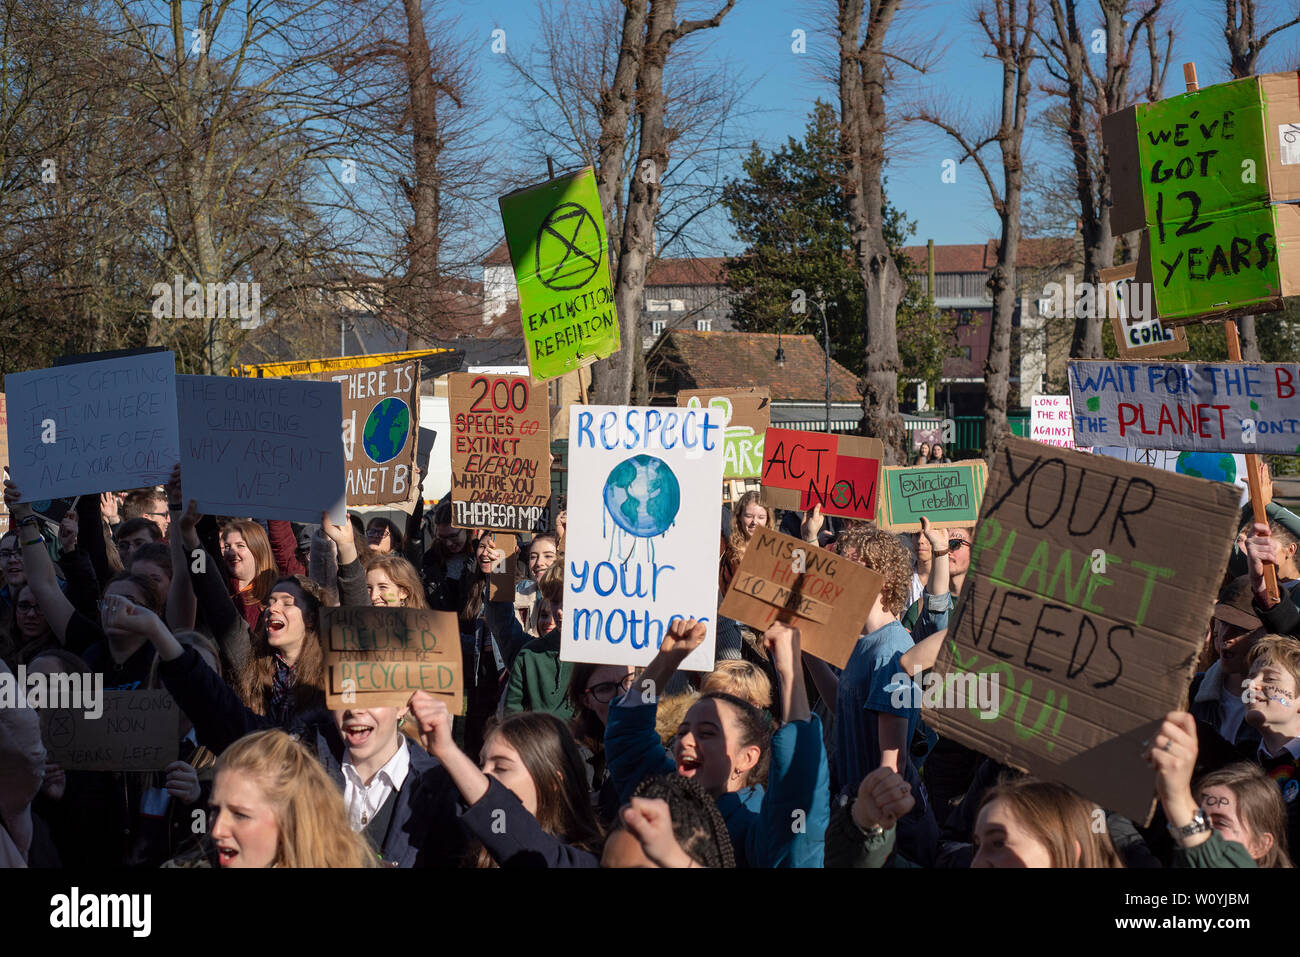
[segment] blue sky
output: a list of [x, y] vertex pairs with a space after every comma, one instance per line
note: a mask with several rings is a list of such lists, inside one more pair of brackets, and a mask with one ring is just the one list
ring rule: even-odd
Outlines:
[[[835, 0], [739, 0], [720, 28], [684, 40], [724, 61], [752, 87], [744, 99], [746, 139], [755, 139], [766, 149], [783, 142], [788, 135], [800, 135], [814, 100], [819, 96], [835, 102], [835, 87], [818, 78], [819, 67], [834, 68], [834, 43], [828, 32]], [[917, 222], [912, 242], [977, 243], [997, 234], [998, 226], [983, 179], [969, 161], [958, 168], [956, 183], [941, 183], [942, 159], [959, 155], [941, 133], [910, 128], [891, 139], [892, 160], [887, 170], [889, 198]], [[926, 96], [960, 116], [992, 116], [1000, 94], [1000, 66], [983, 56], [985, 41], [974, 22], [972, 0], [926, 0], [912, 7], [896, 26], [897, 33], [938, 61], [928, 73], [898, 88], [890, 106], [902, 106], [907, 98]], [[1183, 90], [1182, 62], [1195, 60], [1202, 86], [1227, 79], [1221, 0], [1169, 0], [1175, 15], [1174, 55], [1165, 86], [1166, 96]], [[502, 27], [513, 51], [529, 46], [537, 19], [537, 0], [451, 0], [441, 9], [457, 11], [465, 34], [480, 38], [486, 59], [480, 64], [485, 82], [504, 82], [507, 75], [500, 58], [489, 54], [492, 30]], [[1262, 70], [1279, 70], [1295, 64], [1300, 46], [1300, 27], [1275, 35], [1263, 56]], [[1044, 164], [1068, 160], [1061, 148], [1031, 137], [1029, 161]], [[1280, 0], [1261, 0], [1262, 24], [1270, 28], [1286, 9]], [[715, 7], [699, 0], [682, 0], [683, 15], [708, 15]], [[1095, 3], [1082, 0], [1085, 34], [1100, 24]], [[512, 131], [499, 117], [490, 128], [495, 140], [508, 149]], [[792, 32], [806, 31], [806, 53], [792, 53]], [[1035, 94], [1031, 112], [1047, 102], [1045, 95]], [[738, 154], [726, 173], [739, 173]], [[734, 243], [718, 253], [735, 252]]]

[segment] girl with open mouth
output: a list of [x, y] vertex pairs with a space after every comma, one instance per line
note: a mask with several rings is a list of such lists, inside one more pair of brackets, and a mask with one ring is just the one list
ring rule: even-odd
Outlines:
[[[716, 801], [734, 846], [737, 867], [822, 867], [823, 837], [829, 816], [829, 771], [819, 718], [810, 712], [803, 677], [798, 630], [776, 622], [763, 636], [763, 643], [777, 671], [781, 694], [781, 726], [770, 736], [766, 717], [748, 702], [723, 692], [704, 693], [688, 711], [673, 742], [671, 757], [663, 748], [654, 727], [658, 695], [688, 655], [706, 639], [706, 625], [691, 619], [674, 621], [654, 660], [621, 700], [610, 707], [605, 743], [606, 760], [622, 803], [629, 801], [638, 783], [649, 775], [673, 772], [696, 780]], [[793, 812], [801, 812], [802, 828], [791, 828]], [[766, 788], [761, 782], [766, 770]]]

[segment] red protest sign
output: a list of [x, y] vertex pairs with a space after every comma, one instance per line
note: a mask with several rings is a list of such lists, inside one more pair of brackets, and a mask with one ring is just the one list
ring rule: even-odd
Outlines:
[[762, 484], [765, 497], [775, 507], [808, 511], [818, 504], [825, 514], [871, 520], [875, 518], [880, 463], [883, 458], [883, 446], [879, 439], [769, 428], [765, 439]]

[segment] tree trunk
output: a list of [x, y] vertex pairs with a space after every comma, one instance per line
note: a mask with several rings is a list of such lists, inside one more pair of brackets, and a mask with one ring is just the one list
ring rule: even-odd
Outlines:
[[[621, 349], [618, 353], [596, 362], [592, 368], [593, 401], [603, 404], [624, 404], [630, 395], [631, 375], [639, 348], [640, 302], [625, 310], [619, 278], [622, 274], [622, 247], [627, 235], [628, 214], [614, 215], [622, 194], [625, 179], [624, 154], [629, 124], [640, 79], [644, 50], [648, 0], [627, 0], [618, 59], [611, 88], [601, 95], [601, 134], [598, 144], [597, 189], [606, 224], [621, 223], [619, 237], [610, 236], [608, 245], [615, 277], [615, 300], [620, 330]], [[642, 289], [645, 269], [642, 264]]]
[[413, 214], [413, 223], [407, 246], [406, 307], [411, 316], [436, 314], [435, 296], [439, 281], [439, 237], [440, 197], [438, 163], [439, 154], [437, 104], [438, 89], [433, 73], [431, 53], [425, 31], [422, 0], [403, 0], [408, 37], [404, 66], [409, 86], [413, 137], [412, 148], [414, 182], [406, 192]]
[[883, 234], [883, 183], [885, 113], [884, 90], [885, 65], [884, 38], [898, 6], [896, 0], [874, 1], [861, 49], [857, 40], [863, 17], [863, 0], [839, 0], [838, 20], [840, 51], [839, 97], [849, 179], [846, 195], [855, 261], [864, 290], [862, 323], [865, 352], [865, 374], [860, 386], [863, 396], [863, 417], [859, 428], [863, 433], [880, 439], [885, 447], [886, 464], [905, 462], [905, 430], [897, 402], [897, 375], [900, 367], [896, 331], [896, 313], [906, 289]]

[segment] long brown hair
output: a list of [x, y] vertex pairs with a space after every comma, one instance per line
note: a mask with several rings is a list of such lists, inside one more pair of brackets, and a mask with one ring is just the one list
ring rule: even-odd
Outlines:
[[363, 837], [350, 829], [342, 794], [312, 753], [282, 730], [272, 729], [251, 734], [237, 741], [224, 751], [217, 761], [215, 775], [228, 771], [245, 773], [255, 778], [273, 808], [279, 833], [273, 867], [377, 867], [375, 856]]
[[[585, 763], [569, 730], [559, 718], [546, 712], [521, 712], [508, 715], [487, 730], [484, 741], [499, 734], [518, 754], [537, 791], [537, 821], [542, 829], [569, 844], [597, 854], [603, 840], [590, 801]], [[477, 859], [480, 866], [491, 866], [491, 859], [481, 850]]]
[[759, 491], [751, 490], [743, 494], [733, 507], [732, 512], [731, 532], [728, 537], [726, 552], [726, 560], [736, 565], [743, 557], [748, 541], [742, 530], [741, 521], [749, 505], [757, 504], [766, 510], [765, 528], [775, 529], [773, 509], [764, 502]]
[[[294, 667], [295, 678], [292, 692], [294, 714], [325, 708], [325, 668], [323, 651], [319, 633], [319, 610], [324, 603], [322, 587], [311, 579], [301, 575], [278, 577], [268, 589], [268, 594], [283, 582], [295, 584], [304, 593], [305, 603], [302, 609], [305, 633], [301, 650]], [[263, 614], [251, 638], [250, 653], [236, 679], [235, 688], [244, 704], [256, 714], [265, 715], [270, 712], [275, 670], [276, 652], [269, 642], [266, 619]]]
[[252, 597], [258, 601], [264, 601], [271, 590], [271, 586], [276, 583], [280, 575], [266, 532], [258, 522], [246, 519], [232, 519], [226, 523], [221, 532], [221, 540], [224, 552], [225, 538], [231, 533], [237, 533], [242, 536], [255, 561], [256, 570], [250, 591]]
[[374, 556], [365, 570], [367, 574], [376, 570], [383, 572], [395, 585], [406, 591], [408, 596], [404, 607], [428, 608], [422, 580], [417, 570], [407, 559], [395, 552]]
[[1265, 834], [1271, 834], [1273, 839], [1270, 849], [1257, 863], [1260, 868], [1292, 868], [1288, 845], [1286, 808], [1279, 787], [1258, 765], [1246, 762], [1237, 762], [1206, 774], [1198, 780], [1194, 788], [1194, 795], [1199, 805], [1206, 789], [1215, 786], [1227, 787], [1237, 798], [1237, 818], [1240, 824], [1257, 838]]
[[[980, 811], [995, 800], [1006, 801], [1016, 818], [1047, 850], [1053, 868], [1120, 868], [1124, 866], [1105, 827], [1098, 834], [1093, 828], [1097, 807], [1064, 784], [1024, 777], [1014, 780], [1002, 780], [986, 792], [980, 804]], [[1078, 858], [1074, 852], [1077, 844]]]

